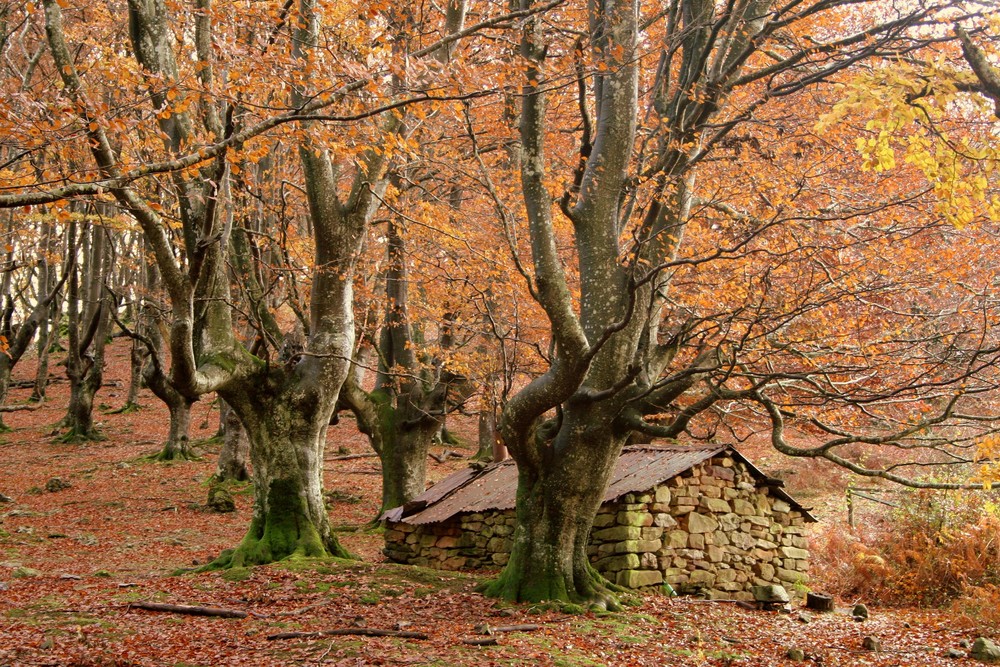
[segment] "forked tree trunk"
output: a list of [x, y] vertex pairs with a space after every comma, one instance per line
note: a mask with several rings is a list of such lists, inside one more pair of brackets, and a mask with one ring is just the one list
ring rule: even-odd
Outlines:
[[191, 407], [195, 401], [183, 395], [174, 389], [160, 367], [154, 364], [149, 364], [144, 370], [144, 377], [147, 385], [156, 396], [167, 405], [169, 413], [169, 427], [168, 436], [161, 450], [155, 457], [158, 461], [189, 460], [197, 458], [190, 444], [189, 436], [191, 417]]
[[[93, 413], [94, 399], [102, 384], [105, 348], [110, 329], [110, 303], [103, 291], [103, 278], [107, 273], [110, 257], [106, 244], [106, 229], [94, 226], [85, 232], [89, 234], [89, 244], [84, 244], [85, 264], [82, 271], [74, 274], [70, 279], [69, 317], [69, 352], [67, 362], [67, 376], [70, 382], [70, 399], [63, 425], [68, 431], [60, 438], [67, 441], [93, 440], [101, 439], [94, 426]], [[84, 299], [84, 313], [79, 313], [79, 300]], [[78, 283], [77, 274], [83, 274]]]

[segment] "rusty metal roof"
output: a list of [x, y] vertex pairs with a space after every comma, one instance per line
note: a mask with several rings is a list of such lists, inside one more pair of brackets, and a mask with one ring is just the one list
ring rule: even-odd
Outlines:
[[[477, 470], [469, 467], [453, 474], [404, 505], [385, 512], [380, 519], [411, 524], [424, 524], [440, 522], [460, 513], [513, 509], [515, 505], [517, 484], [517, 468], [512, 459]], [[626, 447], [618, 460], [602, 502], [608, 502], [629, 493], [646, 491], [724, 451], [728, 451], [746, 466], [753, 476], [762, 482], [770, 479], [732, 447], [716, 444], [690, 447], [673, 445], [665, 446], [643, 445]], [[775, 487], [771, 492], [805, 514], [808, 520], [816, 521], [803, 507], [782, 490]]]

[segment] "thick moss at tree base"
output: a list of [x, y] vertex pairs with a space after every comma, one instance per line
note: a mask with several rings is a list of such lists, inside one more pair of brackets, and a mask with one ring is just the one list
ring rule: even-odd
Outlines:
[[152, 460], [160, 462], [179, 461], [195, 461], [200, 460], [186, 437], [180, 442], [173, 443], [169, 442], [165, 443], [164, 447], [156, 454], [152, 456]]
[[559, 572], [554, 558], [543, 559], [531, 558], [532, 566], [526, 568], [523, 564], [526, 560], [524, 556], [519, 556], [515, 549], [508, 564], [498, 577], [481, 585], [478, 590], [485, 595], [513, 602], [561, 602], [577, 604], [596, 610], [621, 611], [622, 606], [615, 593], [625, 590], [608, 581], [588, 563], [582, 573], [576, 576], [571, 572]]
[[270, 486], [268, 495], [269, 509], [263, 516], [255, 516], [247, 533], [240, 545], [233, 550], [225, 552], [204, 569], [219, 569], [268, 564], [292, 557], [315, 558], [337, 557], [342, 558], [351, 558], [350, 554], [343, 548], [332, 534], [325, 541], [313, 521], [309, 517], [297, 484], [291, 480], [273, 480]]

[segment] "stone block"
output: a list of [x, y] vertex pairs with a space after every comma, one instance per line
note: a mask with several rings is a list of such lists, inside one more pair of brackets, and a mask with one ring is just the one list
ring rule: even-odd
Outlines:
[[654, 499], [655, 503], [669, 504], [671, 500], [671, 492], [668, 486], [662, 485], [656, 488]]
[[699, 506], [713, 512], [723, 514], [730, 513], [732, 510], [728, 502], [719, 498], [715, 498], [704, 496], [699, 501]]
[[722, 489], [718, 486], [702, 484], [701, 489], [701, 497], [706, 498], [721, 499], [722, 495]]
[[705, 534], [699, 534], [693, 533], [688, 536], [688, 541], [687, 546], [692, 549], [698, 549], [700, 550], [705, 548]]
[[780, 547], [779, 551], [785, 558], [806, 560], [810, 557], [808, 551], [799, 548], [787, 546]]
[[652, 517], [647, 511], [623, 511], [618, 513], [617, 518], [617, 523], [622, 526], [643, 526], [652, 524]]
[[738, 530], [741, 523], [741, 519], [739, 515], [734, 513], [727, 513], [716, 517], [719, 522], [721, 531], [732, 532]]
[[704, 584], [710, 586], [714, 584], [716, 576], [714, 572], [702, 569], [691, 571], [689, 578], [689, 582], [693, 584]]
[[661, 547], [661, 540], [640, 540], [635, 543], [635, 553], [650, 553], [658, 551]]
[[775, 568], [770, 564], [761, 562], [754, 565], [753, 569], [759, 576], [762, 580], [772, 581], [775, 576]]
[[717, 521], [712, 517], [696, 512], [692, 512], [687, 516], [688, 526], [688, 532], [693, 533], [708, 533], [713, 532], [718, 529], [719, 525]]
[[510, 553], [496, 553], [492, 555], [491, 559], [494, 564], [501, 567], [506, 565], [510, 557]]
[[779, 513], [788, 513], [791, 509], [790, 505], [786, 501], [779, 499], [774, 499], [772, 506], [772, 511]]
[[685, 548], [688, 544], [688, 538], [689, 534], [683, 530], [673, 530], [666, 534], [664, 541], [664, 547], [675, 548]]
[[622, 570], [637, 569], [640, 565], [640, 560], [639, 556], [633, 553], [628, 553], [603, 559], [596, 564], [598, 570], [606, 572], [617, 572]]
[[678, 524], [675, 518], [669, 514], [664, 512], [653, 514], [653, 525], [665, 529], [676, 527]]
[[724, 551], [720, 547], [714, 546], [709, 546], [706, 550], [706, 554], [709, 561], [713, 563], [718, 563], [724, 561]]
[[733, 512], [741, 516], [753, 516], [756, 512], [754, 505], [744, 499], [738, 498], [732, 501]]
[[744, 532], [735, 532], [730, 536], [732, 545], [737, 548], [744, 551], [752, 549], [756, 543], [756, 539]]
[[638, 553], [638, 540], [625, 540], [614, 544], [615, 548], [615, 553]]
[[615, 525], [616, 521], [616, 516], [612, 514], [599, 514], [594, 517], [593, 528], [602, 528]]
[[440, 568], [448, 570], [458, 570], [466, 566], [466, 559], [462, 557], [453, 557], [445, 560], [440, 564]]
[[[735, 583], [737, 578], [737, 572], [732, 569], [722, 569], [717, 571], [716, 576], [716, 585], [718, 586], [729, 583]], [[738, 586], [732, 590], [738, 589], [740, 587]]]
[[615, 543], [610, 542], [601, 544], [597, 548], [597, 557], [602, 558], [615, 554], [617, 545], [622, 543]]
[[794, 584], [803, 584], [808, 583], [809, 577], [807, 574], [793, 570], [789, 570], [784, 568], [776, 568], [776, 575], [778, 580]]
[[640, 539], [645, 540], [660, 540], [662, 537], [664, 532], [663, 528], [654, 525], [649, 527], [642, 527], [640, 535]]
[[736, 471], [731, 467], [726, 467], [715, 465], [709, 467], [709, 469], [712, 475], [720, 479], [727, 481], [734, 481], [736, 477]]
[[592, 531], [592, 539], [613, 542], [617, 542], [627, 540], [636, 540], [640, 538], [642, 528], [639, 526], [612, 526], [614, 527], [605, 528], [598, 530]]
[[446, 536], [438, 538], [436, 542], [435, 546], [442, 549], [450, 549], [459, 546], [459, 539], [453, 536]]
[[659, 570], [658, 564], [658, 560], [655, 553], [649, 552], [651, 553], [644, 553], [640, 555], [640, 568], [647, 570]]
[[657, 570], [646, 570], [632, 569], [617, 572], [616, 581], [618, 585], [634, 589], [652, 586], [657, 586], [663, 583], [663, 574]]

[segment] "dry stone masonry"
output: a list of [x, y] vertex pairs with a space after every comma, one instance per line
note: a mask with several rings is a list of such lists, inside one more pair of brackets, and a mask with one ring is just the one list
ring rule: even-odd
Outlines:
[[[794, 595], [808, 580], [808, 546], [805, 523], [814, 519], [758, 473], [727, 450], [643, 492], [628, 493], [603, 505], [595, 518], [589, 551], [592, 564], [611, 581], [630, 588], [646, 589], [668, 585], [679, 593], [699, 594], [712, 598], [753, 600], [752, 586], [782, 585]], [[509, 556], [515, 524], [513, 509], [458, 513], [441, 522], [418, 524], [389, 520], [385, 535], [387, 556], [394, 561], [451, 570], [503, 567]]]

